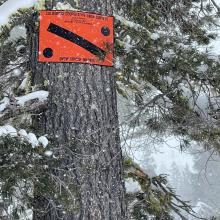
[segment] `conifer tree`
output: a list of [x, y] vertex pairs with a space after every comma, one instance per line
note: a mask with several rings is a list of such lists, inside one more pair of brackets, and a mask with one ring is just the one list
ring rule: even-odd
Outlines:
[[[218, 102], [219, 86], [219, 58], [211, 56], [209, 50], [202, 52], [198, 48], [207, 44], [217, 36], [212, 30], [218, 22], [219, 7], [213, 1], [186, 1], [182, 0], [174, 1], [115, 0], [111, 1], [83, 1], [69, 0], [61, 4], [57, 1], [46, 1], [46, 9], [61, 8], [64, 3], [66, 9], [98, 12], [107, 15], [114, 14], [116, 38], [115, 59], [117, 72], [114, 76], [115, 69], [81, 64], [41, 64], [37, 63], [38, 41], [38, 9], [22, 9], [12, 16], [8, 25], [1, 27], [0, 41], [1, 45], [0, 58], [1, 77], [0, 86], [0, 123], [1, 149], [0, 174], [1, 189], [0, 193], [4, 200], [2, 213], [2, 218], [7, 215], [16, 219], [27, 209], [34, 209], [34, 219], [57, 219], [62, 216], [66, 219], [127, 219], [123, 177], [136, 179], [141, 187], [141, 192], [127, 197], [130, 218], [141, 219], [151, 216], [156, 219], [173, 219], [172, 211], [176, 212], [182, 219], [186, 219], [181, 211], [192, 212], [190, 206], [179, 199], [167, 185], [166, 176], [150, 177], [136, 164], [129, 158], [125, 158], [123, 165], [119, 139], [116, 93], [115, 86], [119, 94], [127, 98], [134, 96], [135, 110], [129, 118], [129, 125], [134, 126], [137, 122], [145, 126], [146, 130], [161, 133], [167, 132], [184, 137], [180, 148], [187, 147], [192, 139], [219, 150]], [[27, 40], [23, 36], [10, 41], [13, 28], [18, 33], [25, 25], [27, 30]], [[16, 204], [10, 213], [6, 213], [11, 204]], [[124, 177], [122, 164], [126, 170]]]

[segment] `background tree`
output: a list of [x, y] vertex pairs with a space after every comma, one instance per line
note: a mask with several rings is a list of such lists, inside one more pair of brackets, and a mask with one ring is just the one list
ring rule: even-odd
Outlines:
[[[177, 135], [185, 137], [187, 136], [197, 141], [201, 140], [204, 144], [218, 148], [218, 144], [216, 140], [218, 137], [218, 78], [219, 64], [218, 59], [209, 49], [207, 45], [216, 37], [214, 30], [218, 22], [218, 11], [211, 1], [156, 1], [153, 3], [150, 1], [136, 1], [131, 7], [129, 16], [134, 21], [143, 26], [135, 28], [135, 25], [127, 24], [127, 32], [121, 30], [118, 52], [124, 53], [125, 57], [124, 63], [131, 63], [120, 70], [121, 75], [117, 78], [125, 85], [124, 89], [120, 88], [121, 94], [126, 95], [127, 88], [132, 88], [136, 95], [144, 97], [142, 104], [136, 102], [136, 111], [134, 111], [133, 118], [137, 118], [143, 115], [143, 121], [147, 125], [145, 126], [158, 131], [170, 131]], [[148, 11], [147, 16], [142, 16]], [[187, 144], [187, 140], [182, 144]]]

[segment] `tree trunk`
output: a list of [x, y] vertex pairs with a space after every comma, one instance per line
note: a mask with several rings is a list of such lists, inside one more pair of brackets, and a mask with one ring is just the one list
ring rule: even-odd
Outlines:
[[[48, 209], [46, 213], [40, 213], [35, 210], [33, 220], [53, 220], [61, 218], [74, 220], [77, 219], [83, 220], [92, 219], [98, 220], [117, 219], [121, 220], [126, 219], [126, 213], [125, 190], [123, 179], [122, 155], [120, 146], [118, 117], [117, 112], [116, 90], [114, 76], [114, 68], [94, 65], [71, 63], [41, 63], [37, 62], [38, 47], [38, 34], [34, 26], [29, 26], [28, 33], [28, 38], [30, 49], [30, 65], [33, 75], [33, 83], [38, 85], [47, 79], [49, 83], [48, 88], [49, 93], [48, 104], [48, 108], [44, 118], [40, 120], [38, 126], [42, 132], [46, 133], [55, 140], [59, 147], [68, 149], [70, 153], [65, 160], [66, 166], [71, 167], [71, 187], [74, 183], [75, 188], [75, 192], [71, 192], [76, 196], [76, 208], [68, 214], [59, 213]], [[116, 2], [107, 0], [97, 1], [92, 0], [88, 1], [80, 1], [80, 7], [84, 10], [95, 11], [107, 15], [111, 15]], [[36, 195], [37, 206], [46, 209], [48, 202], [40, 195]]]

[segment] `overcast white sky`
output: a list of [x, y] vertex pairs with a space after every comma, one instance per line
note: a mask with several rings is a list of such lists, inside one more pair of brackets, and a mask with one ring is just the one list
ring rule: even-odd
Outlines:
[[[212, 44], [213, 48], [213, 52], [216, 54], [220, 54], [220, 28], [218, 28], [219, 36], [218, 35], [217, 40], [215, 40]], [[220, 0], [215, 0], [215, 1], [220, 7]]]

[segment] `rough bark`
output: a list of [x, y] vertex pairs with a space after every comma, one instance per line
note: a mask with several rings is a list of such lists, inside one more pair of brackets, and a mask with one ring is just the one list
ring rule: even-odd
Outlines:
[[[123, 176], [122, 155], [120, 145], [117, 109], [116, 91], [113, 68], [94, 65], [71, 63], [41, 63], [37, 62], [38, 40], [38, 33], [33, 25], [28, 28], [29, 37], [30, 65], [33, 75], [33, 83], [40, 84], [45, 80], [49, 81], [48, 91], [49, 91], [48, 109], [45, 114], [45, 117], [39, 121], [41, 132], [45, 132], [55, 139], [57, 144], [61, 147], [69, 150], [70, 154], [65, 161], [67, 165], [72, 167], [71, 175], [73, 184], [75, 184], [76, 190], [77, 210], [69, 214], [59, 216], [65, 219], [75, 219], [86, 220], [92, 219], [101, 220], [118, 219], [122, 220], [126, 218], [125, 190], [123, 180]], [[92, 0], [88, 1], [80, 1], [80, 7], [84, 10], [95, 11], [101, 13], [111, 15], [116, 2], [107, 0], [99, 1]], [[34, 213], [34, 220], [54, 220], [59, 218], [53, 210], [43, 214], [36, 211]], [[45, 209], [48, 204], [40, 195], [36, 195], [38, 206], [43, 206]]]

